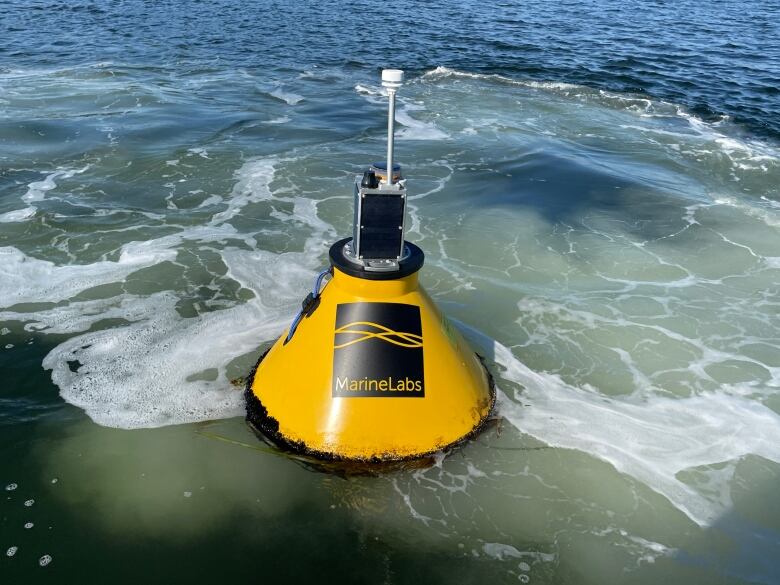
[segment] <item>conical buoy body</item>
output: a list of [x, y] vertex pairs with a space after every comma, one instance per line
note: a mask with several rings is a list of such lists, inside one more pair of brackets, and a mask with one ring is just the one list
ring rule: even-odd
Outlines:
[[399, 278], [375, 280], [353, 276], [334, 265], [333, 276], [319, 296], [317, 307], [302, 319], [289, 340], [286, 331], [260, 361], [247, 387], [247, 418], [254, 428], [282, 446], [320, 458], [359, 461], [392, 461], [415, 458], [452, 446], [476, 432], [487, 418], [495, 402], [492, 380], [478, 357], [437, 308], [419, 284], [417, 270]]

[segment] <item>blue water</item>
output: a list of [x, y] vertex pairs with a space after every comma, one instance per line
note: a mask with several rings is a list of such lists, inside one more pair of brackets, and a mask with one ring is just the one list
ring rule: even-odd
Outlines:
[[[69, 583], [251, 579], [275, 582], [492, 583], [780, 583], [778, 494], [780, 470], [780, 2], [372, 3], [136, 1], [118, 2], [3, 2], [0, 9], [0, 500], [0, 582]], [[428, 468], [354, 479], [313, 472], [258, 442], [243, 422], [242, 377], [289, 323], [335, 240], [350, 233], [352, 177], [383, 154], [386, 104], [378, 78], [382, 67], [405, 68], [408, 80], [399, 93], [397, 152], [410, 189], [408, 237], [427, 253], [421, 282], [487, 361], [498, 386], [498, 420], [480, 438]]]
[[127, 66], [149, 68], [148, 73], [177, 79], [225, 68], [245, 67], [271, 78], [316, 65], [353, 71], [393, 65], [417, 74], [440, 65], [476, 72], [505, 74], [524, 79], [563, 81], [623, 92], [637, 92], [681, 104], [707, 120], [727, 116], [753, 133], [780, 137], [780, 5], [776, 2], [518, 2], [396, 3], [390, 8], [371, 3], [253, 2], [41, 2], [6, 2], [2, 8], [3, 37], [0, 41], [0, 62], [5, 68], [56, 67], [110, 60]]

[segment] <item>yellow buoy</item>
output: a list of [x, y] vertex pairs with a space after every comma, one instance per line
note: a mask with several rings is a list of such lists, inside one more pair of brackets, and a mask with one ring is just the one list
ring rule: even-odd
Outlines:
[[[403, 239], [406, 198], [405, 180], [401, 178], [400, 168], [392, 163], [394, 95], [402, 77], [396, 69], [383, 71], [383, 82], [390, 95], [388, 162], [375, 164], [356, 184], [354, 236], [335, 243], [330, 250], [330, 268], [321, 274], [297, 318], [258, 363], [246, 386], [247, 418], [252, 427], [280, 446], [321, 459], [367, 462], [396, 461], [425, 456], [455, 445], [477, 432], [490, 414], [495, 400], [492, 380], [479, 358], [436, 307], [417, 280], [425, 257], [421, 249]], [[323, 288], [321, 283], [328, 276], [332, 277]]]

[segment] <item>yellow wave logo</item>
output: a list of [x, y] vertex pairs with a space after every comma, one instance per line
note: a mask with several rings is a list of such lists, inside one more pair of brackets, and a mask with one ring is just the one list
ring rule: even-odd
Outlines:
[[346, 337], [348, 340], [341, 343], [334, 343], [334, 348], [339, 349], [353, 345], [371, 339], [378, 339], [405, 348], [419, 348], [423, 347], [423, 336], [412, 333], [394, 331], [380, 324], [367, 321], [354, 321], [336, 329], [335, 332], [336, 341], [339, 341], [340, 336], [342, 340]]

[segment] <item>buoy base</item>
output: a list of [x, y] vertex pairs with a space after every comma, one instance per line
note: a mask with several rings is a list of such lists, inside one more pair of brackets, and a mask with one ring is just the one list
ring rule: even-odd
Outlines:
[[[261, 401], [252, 390], [258, 368], [270, 350], [261, 355], [248, 377], [244, 392], [246, 403], [246, 420], [249, 426], [259, 438], [295, 456], [305, 465], [326, 471], [335, 471], [348, 475], [372, 475], [378, 472], [397, 470], [400, 464], [419, 462], [415, 467], [423, 467], [434, 463], [436, 455], [450, 452], [480, 434], [489, 423], [495, 404], [495, 387], [492, 375], [482, 363], [489, 384], [490, 402], [487, 413], [472, 430], [458, 440], [427, 452], [403, 455], [390, 453], [366, 457], [347, 457], [338, 453], [317, 450], [309, 446], [303, 441], [291, 440], [280, 432], [279, 422], [270, 415]], [[475, 354], [481, 361], [481, 356]]]

